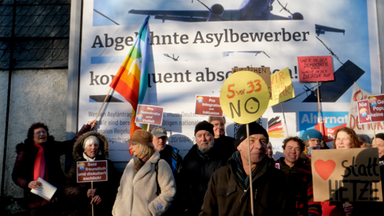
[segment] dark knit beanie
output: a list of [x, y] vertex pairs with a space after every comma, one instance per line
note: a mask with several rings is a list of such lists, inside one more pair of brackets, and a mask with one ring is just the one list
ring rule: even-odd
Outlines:
[[[376, 138], [380, 138], [380, 139], [384, 140], [384, 133], [379, 133], [375, 135]], [[372, 140], [374, 139], [373, 137]], [[371, 141], [371, 143], [372, 143], [372, 142]]]
[[[269, 141], [269, 137], [267, 132], [262, 126], [255, 122], [253, 122], [249, 124], [249, 136], [255, 134], [261, 134], [265, 136], [267, 140], [268, 143]], [[237, 132], [236, 141], [236, 146], [238, 146], [243, 140], [247, 138], [247, 136], [246, 125], [241, 125]]]
[[194, 130], [195, 134], [194, 132], [195, 136], [196, 134], [199, 130], [205, 130], [211, 133], [212, 135], [213, 136], [214, 136], [213, 125], [209, 123], [206, 121], [201, 121], [203, 122], [199, 122], [195, 127], [195, 132]]

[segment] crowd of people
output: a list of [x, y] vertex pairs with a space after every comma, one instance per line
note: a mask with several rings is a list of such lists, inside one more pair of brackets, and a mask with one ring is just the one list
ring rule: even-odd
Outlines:
[[[176, 148], [167, 144], [168, 137], [167, 130], [160, 126], [154, 127], [150, 132], [143, 130], [136, 130], [128, 141], [133, 156], [126, 166], [122, 174], [116, 171], [109, 158], [109, 145], [105, 136], [91, 129], [98, 123], [94, 120], [83, 126], [72, 140], [57, 142], [49, 133], [48, 127], [42, 123], [36, 123], [29, 128], [27, 138], [24, 142], [17, 145], [17, 156], [12, 175], [13, 182], [24, 189], [25, 200], [31, 216], [59, 215], [86, 216], [90, 215], [137, 216], [165, 215], [198, 216], [256, 215], [275, 216], [296, 215], [301, 216], [360, 215], [383, 208], [382, 202], [360, 203], [347, 203], [326, 201], [322, 202], [314, 202], [311, 166], [311, 154], [318, 149], [328, 149], [321, 133], [314, 129], [305, 130], [301, 137], [287, 137], [283, 142], [283, 156], [275, 161], [267, 130], [255, 122], [240, 126], [234, 138], [225, 135], [225, 117], [209, 117], [207, 121], [199, 122], [195, 127], [194, 134], [196, 142], [183, 159]], [[384, 174], [384, 139], [384, 133], [376, 134], [375, 139], [371, 140], [365, 135], [357, 135], [352, 129], [346, 127], [336, 130], [333, 145], [334, 149], [378, 147], [380, 170]], [[108, 165], [107, 180], [98, 182], [77, 182], [77, 163], [83, 161], [97, 161], [106, 160]], [[42, 185], [38, 178], [44, 179], [58, 189], [53, 197], [48, 201], [30, 191], [39, 189]], [[72, 152], [74, 162], [65, 177], [61, 167], [60, 156]]]

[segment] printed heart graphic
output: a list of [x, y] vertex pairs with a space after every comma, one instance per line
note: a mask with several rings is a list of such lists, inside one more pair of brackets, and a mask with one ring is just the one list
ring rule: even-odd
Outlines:
[[333, 160], [324, 161], [320, 159], [314, 163], [315, 171], [319, 174], [322, 179], [327, 180], [328, 178], [333, 172], [335, 170], [336, 164]]

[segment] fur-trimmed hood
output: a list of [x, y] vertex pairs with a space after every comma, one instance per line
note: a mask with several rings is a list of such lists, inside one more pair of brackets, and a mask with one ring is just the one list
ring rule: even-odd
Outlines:
[[84, 153], [83, 144], [84, 140], [88, 137], [92, 135], [97, 137], [100, 141], [100, 150], [102, 155], [106, 158], [110, 157], [109, 156], [109, 144], [105, 136], [95, 131], [90, 131], [86, 133], [85, 133], [78, 138], [73, 147], [73, 156], [75, 160], [78, 160], [83, 158], [83, 151]]

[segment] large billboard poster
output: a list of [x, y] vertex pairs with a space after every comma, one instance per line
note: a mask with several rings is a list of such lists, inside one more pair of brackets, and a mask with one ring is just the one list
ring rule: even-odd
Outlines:
[[[305, 126], [313, 127], [312, 123], [306, 124], [305, 115], [318, 112], [318, 108], [316, 92], [318, 85], [321, 97], [321, 108], [329, 119], [344, 117], [348, 111], [354, 81], [367, 92], [380, 93], [380, 76], [376, 8], [375, 1], [365, 0], [317, 0], [309, 1], [269, 0], [197, 0], [193, 1], [177, 0], [109, 0], [84, 0], [83, 10], [79, 115], [79, 124], [95, 118], [110, 88], [109, 84], [123, 62], [146, 16], [150, 15], [149, 24], [152, 42], [149, 67], [148, 104], [164, 107], [163, 125], [170, 133], [169, 143], [181, 151], [184, 156], [194, 143], [194, 127], [197, 122], [207, 119], [207, 116], [194, 115], [195, 95], [205, 95], [219, 97], [221, 87], [226, 79], [231, 75], [233, 67], [270, 67], [272, 74], [287, 67], [290, 72], [296, 97], [281, 104], [268, 108], [263, 117], [276, 129], [275, 123], [281, 123], [282, 133], [274, 131], [270, 139], [276, 150], [280, 151], [281, 142], [287, 133], [291, 135], [300, 135]], [[112, 92], [111, 96], [101, 112], [97, 131], [104, 134], [110, 141], [111, 160], [125, 164], [130, 158], [127, 141], [129, 137], [131, 106], [117, 92]], [[312, 83], [300, 83], [297, 56], [328, 56], [332, 55], [335, 81]], [[227, 119], [227, 135], [234, 136], [236, 124]]]

